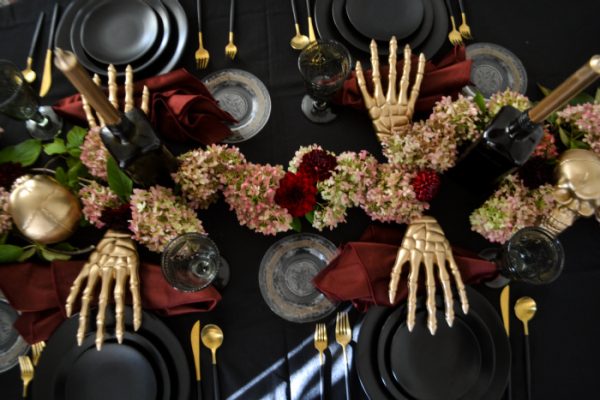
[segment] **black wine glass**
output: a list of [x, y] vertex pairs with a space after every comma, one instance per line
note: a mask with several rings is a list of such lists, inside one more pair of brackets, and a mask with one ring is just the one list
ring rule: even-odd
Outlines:
[[198, 233], [185, 233], [170, 241], [162, 252], [161, 267], [163, 275], [170, 285], [181, 291], [188, 292], [193, 292], [201, 290], [212, 284], [222, 289], [229, 281], [229, 267], [224, 258], [220, 256], [217, 245], [206, 235]]
[[551, 283], [559, 277], [563, 269], [564, 263], [564, 250], [559, 240], [548, 231], [540, 227], [527, 227], [518, 231], [499, 249], [488, 249], [479, 254], [484, 258], [492, 260], [497, 264], [500, 274], [496, 279], [487, 285], [494, 287], [502, 287], [510, 281], [522, 282], [537, 285]]
[[304, 115], [311, 121], [317, 123], [326, 123], [334, 120], [336, 116], [329, 106], [329, 102], [334, 94], [341, 88], [351, 69], [351, 57], [349, 51], [339, 42], [332, 40], [317, 40], [305, 48], [299, 55], [298, 66], [306, 87], [308, 94], [304, 96], [301, 106]]
[[35, 138], [43, 140], [48, 140], [53, 138], [61, 132], [62, 128], [62, 121], [58, 115], [54, 112], [50, 106], [40, 106], [38, 97], [32, 88], [25, 80], [21, 72], [16, 65], [9, 61], [4, 60], [0, 60], [0, 112], [14, 119], [26, 121], [26, 127], [30, 135]]

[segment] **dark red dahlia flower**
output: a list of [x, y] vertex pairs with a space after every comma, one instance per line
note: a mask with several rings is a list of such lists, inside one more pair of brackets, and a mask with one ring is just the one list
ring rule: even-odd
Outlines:
[[305, 174], [300, 173], [296, 174], [287, 171], [285, 176], [281, 179], [279, 187], [276, 192], [274, 199], [278, 205], [288, 210], [293, 217], [301, 217], [313, 209], [316, 204], [316, 199], [317, 189], [313, 180]]
[[418, 172], [416, 176], [413, 179], [411, 183], [416, 194], [416, 196], [419, 201], [428, 202], [432, 200], [436, 195], [438, 193], [441, 181], [437, 173], [433, 170], [427, 169]]
[[9, 191], [11, 190], [11, 187], [15, 180], [21, 176], [26, 174], [27, 170], [18, 163], [7, 162], [0, 165], [0, 186]]
[[336, 157], [323, 150], [315, 149], [303, 155], [301, 163], [298, 169], [298, 172], [306, 175], [317, 182], [322, 181], [330, 177], [337, 164]]
[[131, 216], [131, 208], [129, 203], [126, 203], [114, 208], [109, 208], [104, 210], [100, 218], [101, 222], [105, 223], [108, 228], [118, 230], [128, 231], [129, 221], [132, 217]]

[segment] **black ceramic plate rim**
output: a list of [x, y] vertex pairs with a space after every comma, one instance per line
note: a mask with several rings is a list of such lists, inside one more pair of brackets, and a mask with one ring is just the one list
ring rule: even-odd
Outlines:
[[[18, 364], [18, 356], [25, 355], [29, 352], [30, 346], [23, 338], [19, 333], [17, 338], [9, 349], [5, 352], [0, 354], [0, 373], [8, 370], [12, 368]], [[2, 292], [0, 290], [0, 302], [5, 303], [8, 307], [12, 308], [12, 307]], [[19, 314], [19, 312], [15, 309], [15, 313]]]
[[[154, 37], [151, 40], [150, 45], [140, 49], [135, 53], [117, 62], [108, 58], [104, 59], [104, 55], [93, 54], [95, 51], [90, 41], [86, 46], [89, 36], [90, 24], [94, 23], [94, 15], [100, 8], [109, 4], [114, 8], [116, 3], [112, 1], [104, 1], [96, 3], [83, 18], [81, 25], [79, 42], [84, 50], [92, 60], [96, 60], [105, 64], [122, 65], [131, 64], [143, 58], [152, 48], [158, 40], [161, 31], [159, 17], [155, 9], [144, 0], [134, 1], [130, 0], [122, 4], [141, 4], [146, 7], [150, 14], [153, 22], [149, 23], [155, 27]], [[117, 9], [123, 9], [120, 4]], [[163, 38], [168, 36], [163, 33], [162, 36]], [[144, 20], [147, 24], [149, 21]]]
[[[331, 0], [331, 5], [330, 12], [335, 26], [343, 38], [353, 46], [364, 52], [369, 53], [370, 51], [370, 45], [371, 39], [363, 36], [351, 25], [347, 18], [345, 11], [345, 0]], [[377, 42], [379, 55], [385, 56], [389, 54], [389, 44], [386, 42]]]
[[[467, 392], [458, 399], [464, 400], [480, 398], [488, 389], [494, 375], [496, 358], [494, 343], [489, 329], [474, 309], [469, 310], [468, 314], [463, 314], [458, 303], [455, 303], [455, 320], [461, 320], [473, 335], [479, 346], [481, 361], [480, 369], [478, 378]], [[393, 337], [405, 320], [406, 308], [406, 302], [388, 316], [385, 321], [378, 339], [377, 347], [377, 361], [381, 375], [385, 374], [397, 393], [405, 393], [393, 375], [390, 358], [392, 346]], [[437, 309], [441, 314], [445, 311], [442, 304], [443, 298], [440, 296], [436, 299]], [[391, 321], [391, 328], [388, 327], [388, 333], [387, 338], [385, 334], [387, 324], [394, 315], [396, 316], [395, 321]], [[417, 308], [417, 312], [426, 312], [424, 304], [419, 304]], [[445, 324], [447, 321], [438, 319], [438, 323]], [[393, 390], [386, 385], [391, 392]], [[412, 398], [404, 394], [407, 398]], [[381, 372], [383, 363], [384, 367]]]
[[[165, 324], [155, 316], [144, 311], [142, 317], [142, 325], [139, 330], [131, 335], [141, 335], [155, 347], [165, 362], [170, 378], [171, 398], [179, 400], [187, 400], [190, 393], [190, 378], [189, 369], [184, 351], [178, 340]], [[75, 340], [75, 335], [78, 325], [78, 314], [63, 322], [49, 340], [36, 369], [36, 377], [33, 381], [32, 394], [34, 400], [55, 400], [53, 389], [56, 385], [56, 373], [66, 366], [70, 359], [63, 355], [68, 354], [77, 355], [79, 349]], [[125, 326], [128, 331], [133, 331], [132, 320], [132, 309], [128, 305], [125, 309]], [[114, 328], [114, 324], [107, 324], [106, 328], [107, 332]], [[95, 333], [89, 331], [88, 336]], [[95, 315], [95, 309], [90, 314]], [[107, 333], [108, 338], [113, 337]]]
[[302, 315], [299, 316], [286, 314], [282, 307], [278, 303], [287, 301], [286, 299], [280, 298], [269, 290], [267, 281], [272, 278], [272, 271], [268, 271], [270, 265], [275, 265], [275, 262], [271, 261], [274, 255], [278, 252], [278, 248], [285, 244], [292, 246], [289, 250], [300, 247], [297, 245], [304, 241], [311, 241], [318, 244], [322, 248], [330, 253], [321, 252], [325, 257], [329, 256], [327, 262], [331, 261], [337, 255], [337, 249], [335, 245], [327, 239], [322, 236], [310, 233], [299, 233], [284, 237], [271, 245], [264, 255], [261, 261], [258, 274], [260, 291], [265, 302], [274, 313], [286, 320], [299, 323], [312, 322], [322, 318], [332, 313], [337, 306], [329, 300], [322, 294], [317, 297], [321, 312], [311, 311], [314, 307], [309, 307], [293, 303], [286, 304]]
[[[154, 362], [150, 362], [151, 367], [154, 371], [157, 383], [157, 399], [170, 400], [170, 379], [169, 372], [166, 366], [166, 362], [156, 347], [147, 339], [141, 335], [125, 332], [122, 345], [130, 347], [148, 359], [152, 358]], [[63, 373], [63, 368], [67, 368], [75, 363], [88, 351], [96, 351], [95, 346], [95, 332], [87, 334], [81, 346], [76, 346], [66, 353], [62, 359], [59, 367], [56, 373]], [[63, 376], [59, 375], [57, 379], [58, 385], [55, 385], [54, 391], [55, 398], [60, 399], [65, 397], [64, 388], [67, 383]], [[104, 344], [110, 343], [113, 344], [118, 343], [115, 336], [107, 332], [105, 338]]]
[[[378, 374], [376, 354], [373, 355], [374, 343], [386, 317], [393, 309], [388, 307], [378, 306], [373, 306], [368, 312], [362, 322], [356, 349], [356, 368], [363, 391], [369, 399], [376, 400], [393, 399], [386, 389]], [[475, 310], [489, 330], [492, 336], [495, 348], [495, 369], [493, 377], [486, 395], [500, 398], [504, 392], [509, 374], [511, 359], [510, 346], [500, 318], [497, 312], [489, 302], [480, 294], [470, 287], [466, 287], [468, 297], [470, 301], [470, 310]]]
[[[178, 0], [158, 0], [165, 6], [168, 16], [174, 20], [175, 24], [170, 21], [170, 25], [174, 25], [169, 38], [174, 39], [168, 41], [171, 56], [166, 61], [164, 58], [158, 59], [154, 65], [148, 67], [148, 69], [138, 71], [146, 76], [163, 74], [172, 70], [178, 63], [183, 53], [187, 39], [188, 29], [189, 29], [186, 14]], [[65, 50], [74, 51], [71, 42], [71, 27], [73, 20], [80, 8], [94, 0], [77, 0], [68, 4], [58, 24], [54, 43], [56, 47]], [[106, 69], [99, 69], [94, 72], [104, 76], [108, 75]], [[124, 71], [118, 70], [116, 75], [120, 77], [124, 76]], [[164, 61], [161, 67], [157, 66], [160, 61]], [[175, 39], [177, 36], [177, 43], [173, 43]]]
[[[381, 26], [379, 23], [372, 24], [373, 21], [368, 21], [368, 23], [360, 19], [359, 10], [353, 10], [353, 4], [358, 5], [358, 1], [348, 0], [344, 0], [344, 8], [346, 12], [347, 19], [357, 32], [366, 37], [373, 38], [382, 41], [387, 41], [393, 34], [386, 35], [382, 32], [378, 31], [378, 25], [381, 29]], [[423, 3], [421, 0], [421, 18], [417, 25], [415, 25], [412, 31], [403, 36], [396, 34], [396, 38], [401, 42], [407, 41], [407, 39], [415, 35], [419, 30], [424, 21], [425, 13], [425, 8]], [[372, 5], [361, 0], [363, 5], [364, 4]]]

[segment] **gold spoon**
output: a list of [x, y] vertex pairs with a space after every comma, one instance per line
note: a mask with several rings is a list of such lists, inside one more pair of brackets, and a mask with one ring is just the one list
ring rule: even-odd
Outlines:
[[290, 41], [291, 47], [296, 50], [301, 50], [305, 48], [309, 44], [309, 40], [308, 36], [301, 34], [299, 25], [296, 7], [295, 0], [291, 0], [291, 4], [294, 21], [296, 34]]
[[202, 342], [206, 347], [210, 349], [212, 353], [213, 385], [214, 399], [220, 399], [219, 380], [218, 379], [216, 357], [216, 352], [223, 342], [223, 333], [221, 329], [217, 326], [213, 324], [209, 324], [204, 326], [201, 331], [201, 338]]
[[38, 18], [32, 39], [31, 44], [26, 63], [26, 68], [22, 71], [25, 81], [29, 83], [33, 83], [36, 79], [36, 73], [32, 67], [33, 61], [33, 57], [41, 29], [45, 14], [41, 12]]
[[536, 302], [530, 297], [522, 297], [517, 300], [514, 308], [517, 318], [523, 323], [524, 329], [525, 355], [525, 363], [527, 398], [529, 400], [531, 399], [531, 363], [530, 358], [529, 335], [528, 323], [534, 316], [537, 310]]

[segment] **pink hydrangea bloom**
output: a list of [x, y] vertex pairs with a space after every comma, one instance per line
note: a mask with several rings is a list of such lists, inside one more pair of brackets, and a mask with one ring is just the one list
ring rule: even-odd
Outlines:
[[265, 235], [272, 235], [289, 230], [291, 227], [292, 217], [286, 209], [281, 207], [275, 203], [274, 197], [280, 181], [285, 173], [282, 166], [276, 166], [246, 163], [233, 167], [232, 173], [228, 176], [223, 193], [226, 201], [229, 205], [231, 210], [234, 210], [240, 224]]
[[480, 135], [478, 125], [482, 119], [480, 109], [471, 98], [460, 95], [454, 102], [451, 97], [444, 97], [439, 101], [435, 105], [427, 123], [430, 126], [434, 128], [439, 127], [444, 133], [449, 131], [448, 125], [452, 127], [458, 144], [467, 141], [474, 141], [478, 139]]
[[574, 106], [568, 106], [563, 110], [558, 113], [559, 118], [557, 122], [560, 123], [567, 123], [573, 125], [579, 130], [584, 133], [583, 137], [583, 141], [589, 145], [592, 151], [600, 155], [600, 104], [586, 103]]
[[554, 207], [554, 201], [551, 195], [552, 189], [551, 185], [544, 185], [534, 190], [527, 189], [515, 175], [510, 175], [503, 182], [499, 189], [479, 208], [471, 214], [470, 219], [472, 230], [479, 233], [491, 242], [504, 243], [516, 232], [525, 227], [534, 225]]
[[179, 157], [180, 164], [177, 172], [173, 174], [174, 181], [181, 186], [182, 192], [193, 208], [200, 209], [205, 209], [218, 198], [218, 191], [223, 189], [223, 183], [229, 180], [228, 176], [236, 166], [246, 162], [244, 156], [240, 153], [238, 148], [212, 144], [204, 150], [198, 149], [185, 153]]
[[204, 229], [194, 210], [174, 195], [171, 189], [159, 186], [152, 186], [148, 190], [134, 189], [131, 198], [131, 205], [132, 217], [129, 227], [133, 235], [133, 239], [144, 245], [150, 250], [156, 252], [161, 252], [168, 243], [181, 234], [191, 232], [204, 233]]
[[365, 150], [359, 153], [351, 152], [344, 152], [337, 157], [337, 165], [331, 176], [327, 179], [318, 183], [318, 189], [321, 196], [326, 202], [324, 206], [316, 208], [312, 227], [321, 230], [326, 227], [332, 229], [345, 220], [347, 208], [357, 207], [364, 203], [367, 189], [375, 183], [377, 178], [377, 160]]
[[509, 105], [521, 111], [524, 111], [532, 107], [532, 105], [529, 99], [525, 96], [517, 92], [513, 91], [507, 88], [504, 92], [499, 92], [491, 96], [487, 104], [487, 106], [490, 116], [493, 117], [500, 111], [502, 107]]
[[558, 150], [555, 143], [555, 138], [552, 133], [545, 129], [544, 134], [540, 142], [533, 152], [532, 157], [541, 157], [546, 159], [550, 159], [558, 157]]
[[106, 165], [109, 154], [100, 137], [100, 128], [95, 128], [88, 131], [88, 132], [81, 147], [81, 151], [80, 160], [87, 168], [92, 176], [99, 178], [103, 180], [107, 180], [107, 169]]
[[0, 187], [0, 235], [4, 234], [12, 229], [12, 219], [8, 211], [9, 200], [10, 192], [6, 191], [3, 187]]
[[372, 219], [385, 222], [408, 223], [415, 218], [421, 216], [423, 211], [429, 207], [428, 203], [424, 203], [417, 200], [416, 195], [411, 185], [411, 181], [414, 177], [414, 173], [408, 173], [397, 168], [389, 164], [378, 164], [377, 182], [368, 188], [364, 203], [360, 205]]
[[101, 217], [104, 210], [108, 208], [114, 208], [120, 205], [120, 201], [115, 193], [109, 188], [94, 181], [93, 182], [79, 190], [79, 196], [83, 205], [82, 213], [83, 213], [85, 219], [99, 229], [104, 227], [105, 223], [101, 221]]

